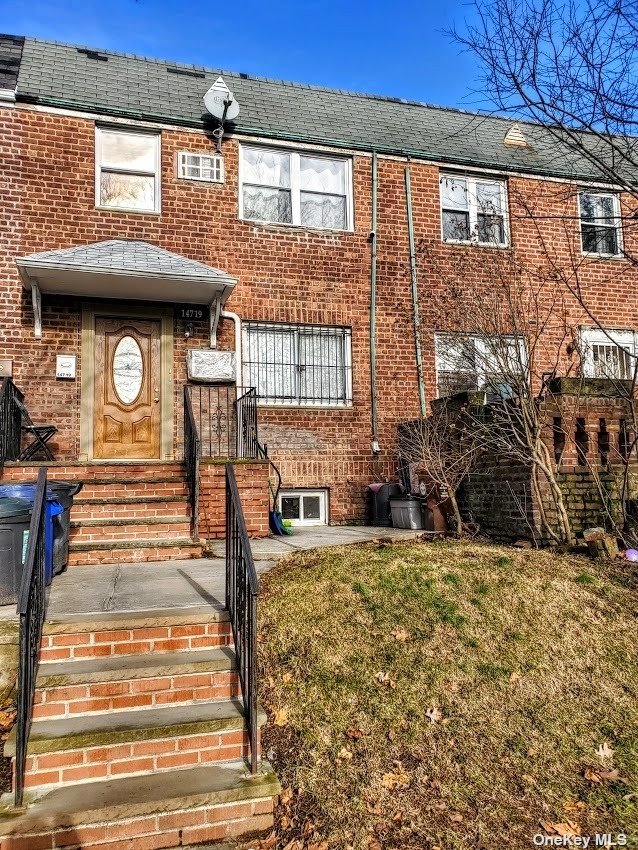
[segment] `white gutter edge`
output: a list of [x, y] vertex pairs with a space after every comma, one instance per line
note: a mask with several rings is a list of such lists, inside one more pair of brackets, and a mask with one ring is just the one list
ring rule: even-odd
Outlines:
[[235, 357], [236, 385], [239, 388], [242, 384], [242, 321], [236, 313], [222, 310], [220, 314], [221, 318], [233, 320], [235, 330]]
[[0, 88], [0, 102], [5, 102], [16, 103], [16, 95], [15, 90], [11, 89], [4, 89]]

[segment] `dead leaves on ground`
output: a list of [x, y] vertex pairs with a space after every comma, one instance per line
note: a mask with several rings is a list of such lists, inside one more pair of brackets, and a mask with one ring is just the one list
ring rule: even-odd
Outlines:
[[596, 751], [596, 755], [602, 760], [600, 761], [612, 760], [614, 753], [614, 751], [606, 742], [601, 743]]
[[390, 634], [394, 639], [400, 642], [405, 642], [409, 639], [410, 635], [404, 628], [397, 627], [391, 631]]
[[273, 721], [275, 726], [282, 727], [288, 724], [288, 710], [285, 708], [281, 708], [275, 712]]
[[540, 820], [539, 823], [547, 835], [551, 836], [574, 837], [580, 834], [580, 825], [574, 821], [566, 820], [563, 822], [555, 822]]
[[591, 767], [587, 767], [584, 771], [584, 778], [593, 784], [600, 784], [604, 782], [610, 782], [619, 781], [620, 777], [618, 769], [604, 769], [606, 770], [595, 769]]
[[394, 763], [394, 770], [383, 774], [381, 781], [382, 784], [386, 789], [391, 790], [398, 787], [407, 787], [410, 783], [410, 777], [399, 760]]
[[391, 689], [395, 689], [397, 685], [396, 681], [393, 680], [387, 672], [380, 671], [375, 674], [375, 680], [380, 684]]
[[429, 720], [431, 724], [435, 724], [442, 720], [443, 714], [439, 707], [436, 705], [428, 709], [427, 709], [425, 713]]

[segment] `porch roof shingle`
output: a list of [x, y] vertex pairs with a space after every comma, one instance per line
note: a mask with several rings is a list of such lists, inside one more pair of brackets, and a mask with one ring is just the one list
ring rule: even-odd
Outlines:
[[35, 266], [93, 271], [99, 273], [111, 272], [127, 274], [138, 274], [163, 278], [176, 278], [197, 279], [214, 282], [228, 282], [228, 275], [219, 269], [171, 252], [141, 240], [115, 239], [76, 247], [33, 253], [17, 260], [19, 266]]
[[[441, 108], [402, 99], [361, 94], [152, 59], [122, 53], [25, 38], [17, 80], [16, 101], [91, 111], [106, 116], [119, 116], [210, 129], [216, 126], [205, 113], [202, 97], [221, 72], [242, 108], [233, 130], [244, 135], [305, 142], [351, 149], [405, 155], [466, 167], [476, 166], [573, 179], [600, 179], [600, 173], [585, 156], [578, 156], [544, 127], [518, 121], [530, 146], [504, 145], [503, 138], [514, 122], [511, 118]], [[6, 50], [16, 50], [11, 37], [0, 38], [0, 63]], [[587, 144], [599, 144], [592, 135]], [[633, 173], [626, 179], [638, 179]]]

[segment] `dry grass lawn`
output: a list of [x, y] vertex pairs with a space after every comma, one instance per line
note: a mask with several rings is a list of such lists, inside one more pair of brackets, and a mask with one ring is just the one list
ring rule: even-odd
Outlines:
[[597, 564], [585, 558], [475, 543], [441, 541], [433, 543], [363, 545], [296, 554], [263, 578], [260, 608], [261, 699], [269, 714], [263, 745], [285, 788], [278, 811], [277, 837], [261, 843], [261, 847], [401, 849], [531, 848], [534, 833], [627, 833], [630, 847], [638, 840], [638, 598], [630, 564]]

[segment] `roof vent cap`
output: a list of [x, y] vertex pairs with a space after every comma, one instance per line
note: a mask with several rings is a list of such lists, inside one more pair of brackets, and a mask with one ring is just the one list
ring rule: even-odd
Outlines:
[[505, 145], [517, 147], [528, 147], [530, 146], [521, 129], [518, 123], [514, 123], [509, 129], [505, 135], [503, 141]]

